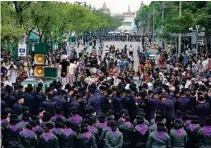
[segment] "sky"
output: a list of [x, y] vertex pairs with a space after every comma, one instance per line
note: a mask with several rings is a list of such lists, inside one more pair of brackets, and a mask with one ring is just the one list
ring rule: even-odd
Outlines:
[[[130, 6], [130, 8], [132, 12], [138, 10], [140, 6], [142, 1], [141, 0], [68, 0], [66, 1], [73, 2], [77, 1], [82, 2], [86, 1], [87, 4], [89, 4], [93, 6], [97, 9], [101, 8], [103, 6], [103, 2], [105, 1], [107, 7], [110, 9], [112, 15], [113, 14], [117, 14], [125, 12], [127, 12], [128, 8], [129, 4]], [[150, 4], [151, 0], [143, 0], [143, 3], [147, 5]]]

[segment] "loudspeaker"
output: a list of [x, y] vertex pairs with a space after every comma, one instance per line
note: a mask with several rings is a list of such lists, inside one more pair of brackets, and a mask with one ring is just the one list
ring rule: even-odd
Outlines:
[[35, 54], [34, 57], [35, 64], [39, 65], [43, 65], [45, 62], [45, 55], [41, 54]]
[[37, 77], [43, 77], [44, 75], [44, 67], [42, 66], [36, 66], [34, 69], [34, 76]]

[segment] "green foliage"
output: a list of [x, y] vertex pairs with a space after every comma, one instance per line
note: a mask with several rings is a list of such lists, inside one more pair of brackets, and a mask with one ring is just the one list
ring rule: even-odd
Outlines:
[[20, 41], [21, 35], [22, 35], [26, 32], [22, 29], [18, 28], [13, 28], [9, 25], [3, 25], [1, 28], [2, 33], [1, 34], [1, 41], [2, 45], [0, 46], [5, 47], [6, 47], [10, 44], [15, 44], [19, 42]]
[[[19, 2], [13, 1], [15, 2], [1, 2], [1, 7], [2, 17], [1, 21], [2, 27], [2, 33], [3, 35], [1, 40], [3, 44], [7, 42], [19, 42], [19, 38], [20, 34], [24, 32], [28, 35], [33, 31], [38, 32], [40, 38], [40, 42], [45, 41], [51, 40], [58, 41], [62, 40], [64, 33], [74, 32], [79, 35], [80, 34], [87, 31], [98, 31], [102, 29], [112, 29], [118, 27], [121, 21], [106, 14], [101, 13], [88, 7], [83, 6], [75, 4], [59, 2], [39, 1], [41, 2], [25, 2], [17, 1]], [[17, 9], [21, 7], [23, 9]]]
[[1, 47], [3, 47], [5, 48], [12, 44], [17, 44], [21, 39], [21, 35], [25, 34], [25, 30], [24, 30], [20, 28], [15, 26], [16, 22], [15, 17], [15, 10], [12, 8], [13, 4], [9, 2], [1, 2]]
[[[164, 32], [161, 34], [166, 33], [185, 33], [189, 32], [189, 28], [194, 26], [199, 25], [204, 28], [205, 28], [206, 32], [211, 32], [211, 2], [205, 1], [194, 1], [192, 2], [182, 1], [182, 15], [183, 16], [179, 17], [179, 2], [175, 1], [165, 1], [164, 14]], [[143, 28], [145, 28], [148, 22], [148, 18], [150, 20], [149, 22], [152, 29], [152, 22], [153, 8], [155, 12], [154, 14], [155, 26], [155, 30], [160, 30], [162, 23], [162, 13], [161, 2], [153, 1], [149, 6], [145, 6], [140, 10], [139, 11], [137, 16], [135, 20], [137, 25], [139, 21], [140, 22], [141, 22]]]
[[195, 15], [195, 19], [196, 23], [197, 24], [205, 28], [207, 34], [210, 34], [211, 32], [211, 26], [210, 28], [211, 24], [211, 2], [207, 2], [206, 7], [204, 8], [202, 8], [197, 11]]
[[15, 24], [15, 11], [16, 10], [12, 9], [12, 4], [8, 2], [1, 2], [1, 25]]

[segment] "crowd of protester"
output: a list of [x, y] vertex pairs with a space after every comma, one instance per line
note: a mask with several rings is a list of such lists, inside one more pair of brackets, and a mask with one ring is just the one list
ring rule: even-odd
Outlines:
[[[43, 83], [39, 83], [35, 90], [31, 83], [26, 87], [20, 84], [25, 78], [33, 76], [33, 55], [17, 61], [11, 59], [11, 54], [2, 52], [1, 67], [1, 132], [2, 146], [5, 148], [38, 148], [107, 148], [211, 148], [211, 63], [210, 56], [206, 55], [201, 55], [197, 58], [191, 54], [185, 54], [179, 58], [173, 55], [169, 55], [164, 52], [160, 52], [155, 58], [149, 58], [139, 46], [136, 50], [131, 43], [122, 49], [118, 49], [113, 45], [102, 45], [98, 50], [94, 46], [91, 53], [87, 52], [86, 48], [77, 55], [77, 50], [72, 49], [70, 55], [66, 55], [67, 53], [65, 47], [55, 51], [49, 51], [46, 57], [46, 65], [58, 68], [58, 78], [50, 84], [44, 92]], [[139, 59], [138, 71], [136, 71], [134, 61]]]

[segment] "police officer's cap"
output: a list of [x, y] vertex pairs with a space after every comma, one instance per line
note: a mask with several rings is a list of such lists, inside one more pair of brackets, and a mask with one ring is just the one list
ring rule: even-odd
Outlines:
[[23, 99], [23, 96], [22, 95], [18, 95], [17, 97], [17, 101], [20, 101], [18, 100]]
[[105, 85], [101, 85], [100, 88], [100, 90], [105, 91], [106, 90], [106, 86]]
[[45, 128], [49, 129], [53, 129], [54, 128], [54, 124], [50, 122], [48, 122], [45, 124]]
[[138, 93], [137, 96], [141, 96], [142, 98], [146, 96], [145, 92], [143, 91], [142, 91]]
[[95, 93], [95, 90], [92, 88], [90, 88], [89, 91], [92, 95], [93, 94]]

